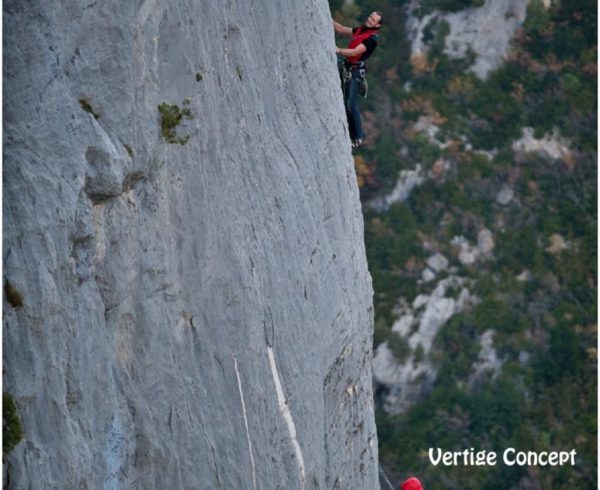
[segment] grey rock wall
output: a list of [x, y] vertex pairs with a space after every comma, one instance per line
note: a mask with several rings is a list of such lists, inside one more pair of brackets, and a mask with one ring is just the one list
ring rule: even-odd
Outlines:
[[[169, 0], [47, 2], [12, 0], [4, 1], [4, 145], [3, 270], [5, 281], [22, 296], [23, 306], [14, 306], [4, 298], [3, 345], [4, 389], [14, 395], [26, 435], [9, 456], [4, 467], [6, 486], [19, 489], [164, 489], [379, 488], [371, 380], [372, 292], [364, 251], [362, 217], [333, 53], [334, 40], [327, 1], [307, 0], [290, 2]], [[161, 134], [160, 103], [173, 104], [192, 113], [175, 128], [177, 138], [186, 144], [167, 143]]]

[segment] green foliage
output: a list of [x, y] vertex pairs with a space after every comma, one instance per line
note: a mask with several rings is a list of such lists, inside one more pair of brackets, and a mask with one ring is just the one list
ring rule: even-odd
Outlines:
[[576, 75], [572, 73], [566, 73], [560, 77], [560, 82], [562, 87], [567, 94], [572, 96], [576, 94], [582, 87], [582, 83]]
[[445, 40], [450, 31], [450, 27], [448, 23], [444, 21], [440, 21], [436, 17], [423, 28], [422, 41], [430, 47], [431, 52], [438, 54], [443, 51]]
[[425, 357], [425, 352], [423, 346], [420, 344], [418, 344], [414, 351], [414, 359], [415, 363], [419, 363], [423, 361]]
[[332, 10], [334, 18], [343, 25], [350, 26], [356, 26], [360, 25], [364, 21], [363, 16], [363, 10], [357, 5], [350, 3], [343, 2], [343, 4], [339, 4], [339, 2], [334, 2], [335, 5], [333, 6]]
[[552, 17], [550, 11], [546, 8], [541, 0], [531, 0], [527, 7], [526, 19], [523, 28], [532, 36], [540, 36], [552, 30]]
[[[468, 278], [470, 291], [480, 302], [452, 317], [438, 332], [430, 352], [415, 348], [414, 357], [428, 357], [438, 369], [438, 378], [419, 403], [402, 415], [390, 416], [377, 410], [377, 422], [381, 459], [398, 474], [419, 473], [428, 489], [502, 489], [521, 486], [526, 475], [540, 488], [588, 488], [595, 479], [597, 455], [597, 199], [597, 100], [596, 3], [591, 0], [576, 2], [553, 2], [549, 9], [531, 0], [522, 32], [516, 34], [508, 60], [483, 81], [467, 71], [473, 60], [472, 52], [460, 60], [450, 59], [443, 50], [449, 27], [442, 22], [431, 22], [424, 33], [429, 46], [428, 56], [413, 68], [405, 27], [405, 2], [358, 0], [353, 4], [358, 20], [373, 10], [382, 10], [386, 16], [381, 45], [368, 64], [372, 90], [365, 106], [376, 114], [373, 143], [361, 151], [381, 185], [374, 192], [387, 193], [395, 186], [400, 170], [414, 169], [417, 163], [431, 176], [404, 201], [379, 214], [365, 210], [365, 237], [370, 271], [373, 279], [376, 321], [375, 346], [385, 340], [397, 343], [398, 357], [407, 356], [406, 345], [391, 332], [399, 297], [411, 303], [419, 292], [428, 292], [428, 284], [419, 282], [426, 258], [435, 250], [448, 258], [456, 274]], [[500, 465], [488, 469], [432, 467], [426, 456], [427, 447], [443, 447], [450, 450], [471, 447], [500, 451], [509, 446], [538, 450], [562, 447], [578, 447], [577, 472], [568, 467], [536, 476], [525, 469]], [[510, 147], [525, 126], [533, 127], [536, 139], [557, 134], [567, 138], [571, 152], [555, 160], [542, 155], [517, 153]], [[471, 266], [461, 266], [451, 239], [461, 234], [474, 244], [480, 229], [491, 229], [495, 245], [490, 257]], [[495, 350], [504, 363], [497, 373], [471, 378], [481, 349], [480, 335], [491, 328]], [[414, 123], [423, 116], [436, 121], [438, 140], [450, 143], [442, 149], [414, 129]], [[472, 2], [430, 1], [421, 2], [420, 15], [438, 9], [447, 11], [477, 6]], [[496, 195], [505, 184], [513, 190], [515, 196], [507, 205], [496, 202]], [[551, 250], [557, 234], [568, 244], [564, 250]], [[432, 177], [437, 163], [443, 159], [444, 171]], [[446, 297], [456, 297], [458, 290], [446, 292]], [[491, 150], [487, 157], [476, 150]]]
[[378, 293], [378, 297], [375, 303], [376, 317], [385, 320], [388, 325], [392, 324], [392, 311], [398, 297], [404, 296], [413, 299], [416, 295], [414, 280], [395, 273], [395, 267], [400, 267], [412, 258], [422, 256], [423, 252], [418, 245], [416, 236], [417, 224], [414, 216], [409, 208], [401, 204], [395, 204], [390, 208], [389, 212], [382, 216], [372, 215], [365, 215], [365, 240], [367, 244], [367, 257], [375, 289]]
[[517, 428], [523, 415], [522, 410], [524, 405], [522, 393], [517, 385], [510, 379], [503, 378], [497, 382], [484, 385], [480, 390], [473, 392], [471, 396], [467, 398], [466, 409], [471, 415], [471, 428], [473, 435], [483, 437], [488, 434], [492, 439], [492, 443], [497, 442], [500, 446]]
[[584, 353], [577, 336], [570, 325], [560, 324], [550, 330], [550, 338], [548, 350], [539, 352], [534, 362], [534, 372], [537, 380], [542, 382], [547, 385], [552, 385], [566, 378], [571, 378], [581, 372], [583, 367], [582, 364], [585, 358]]
[[470, 8], [475, 8], [483, 6], [486, 0], [422, 0], [421, 4], [421, 8], [419, 12], [420, 15], [425, 15], [433, 10], [437, 10], [449, 12], [455, 12]]
[[547, 11], [540, 0], [529, 2], [527, 16], [524, 27], [528, 35], [525, 46], [529, 52], [539, 59], [546, 59], [550, 54], [560, 60], [577, 60], [581, 54], [597, 43], [597, 24], [596, 2], [592, 0], [582, 0], [578, 2], [560, 2], [554, 5]]
[[376, 346], [384, 342], [390, 334], [391, 328], [388, 327], [384, 318], [383, 315], [376, 315], [376, 319], [374, 327], [374, 337], [373, 342], [375, 347]]
[[477, 148], [490, 149], [499, 148], [506, 145], [509, 141], [520, 136], [522, 125], [522, 105], [511, 95], [513, 88], [514, 79], [510, 73], [503, 69], [491, 75], [487, 84], [483, 85], [480, 90], [474, 91], [468, 99], [468, 109], [472, 114], [471, 118], [466, 121], [466, 132], [469, 139]]
[[181, 123], [183, 119], [191, 120], [194, 116], [189, 106], [190, 102], [188, 98], [183, 101], [184, 106], [182, 110], [176, 105], [168, 104], [164, 102], [158, 105], [158, 110], [161, 116], [161, 133], [164, 139], [169, 143], [174, 144], [178, 143], [182, 145], [186, 143], [190, 139], [190, 135], [180, 136], [177, 134], [176, 129]]
[[434, 342], [434, 359], [441, 359], [439, 370], [438, 385], [454, 386], [457, 381], [469, 374], [472, 364], [477, 358], [479, 351], [479, 343], [476, 339], [475, 329], [472, 322], [463, 314], [459, 314], [450, 319], [440, 330], [437, 335]]
[[428, 138], [423, 135], [416, 135], [410, 142], [410, 147], [415, 160], [420, 162], [424, 166], [428, 168], [440, 157], [442, 153], [439, 147], [430, 142]]
[[396, 359], [399, 363], [403, 363], [407, 358], [411, 352], [411, 350], [407, 340], [403, 337], [394, 332], [391, 332], [388, 337], [388, 346]]
[[396, 178], [403, 165], [402, 159], [398, 158], [398, 154], [400, 149], [397, 140], [391, 132], [387, 131], [380, 138], [375, 151], [375, 157], [378, 163], [377, 170], [378, 177], [383, 181], [388, 183], [388, 187], [393, 187]]
[[[528, 14], [524, 27], [527, 35], [521, 43], [526, 54], [523, 58], [526, 72], [537, 72], [537, 77], [545, 79], [544, 90], [535, 92], [529, 86], [527, 116], [548, 132], [553, 126], [559, 127], [562, 134], [575, 138], [583, 148], [588, 150], [595, 149], [597, 145], [595, 130], [597, 106], [596, 94], [597, 70], [595, 59], [597, 55], [596, 39], [597, 25], [596, 5], [594, 1], [586, 0], [579, 2], [560, 2], [555, 4], [548, 10], [544, 8], [541, 2], [536, 0], [528, 5]], [[548, 69], [540, 71], [527, 57], [548, 65]], [[540, 109], [534, 112], [532, 105]]]
[[3, 392], [3, 455], [7, 456], [23, 437], [23, 431], [20, 419], [17, 412], [17, 408], [13, 398], [8, 392]]
[[473, 315], [473, 317], [477, 330], [481, 333], [489, 329], [495, 330], [502, 325], [508, 323], [508, 315], [506, 311], [505, 306], [502, 302], [493, 297], [487, 296], [484, 301], [483, 301], [476, 306]]
[[480, 181], [480, 179], [493, 177], [496, 173], [497, 167], [497, 162], [492, 161], [487, 156], [480, 154], [473, 154], [468, 156], [461, 164], [459, 168], [459, 180], [467, 181], [472, 180]]

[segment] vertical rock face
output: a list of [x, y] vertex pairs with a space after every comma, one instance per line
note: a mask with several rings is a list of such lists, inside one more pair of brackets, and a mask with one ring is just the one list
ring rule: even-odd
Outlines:
[[23, 422], [24, 438], [10, 454], [5, 469], [10, 488], [241, 488], [377, 488], [377, 447], [371, 393], [372, 290], [365, 257], [361, 213], [333, 53], [333, 35], [327, 3], [308, 0], [285, 3], [234, 1], [36, 2], [4, 1], [4, 276], [23, 303], [4, 300], [4, 389], [13, 395]]

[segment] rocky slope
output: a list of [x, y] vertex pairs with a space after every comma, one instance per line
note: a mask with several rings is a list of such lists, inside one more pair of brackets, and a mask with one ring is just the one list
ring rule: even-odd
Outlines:
[[266, 1], [190, 2], [148, 0], [133, 2], [4, 2], [4, 299], [3, 349], [4, 389], [13, 395], [23, 425], [24, 439], [13, 449], [5, 465], [5, 484], [12, 488], [287, 488], [378, 488], [376, 439], [371, 390], [372, 290], [364, 252], [362, 218], [333, 53], [333, 35], [327, 3], [308, 0], [276, 5]]
[[[363, 102], [367, 139], [356, 155], [364, 206], [366, 249], [375, 292], [375, 351], [373, 367], [378, 405], [379, 456], [383, 470], [396, 482], [416, 473], [428, 490], [469, 489], [595, 488], [597, 479], [597, 57], [597, 4], [590, 0], [578, 2], [491, 0], [380, 0], [377, 6], [386, 16], [379, 49], [369, 60], [369, 99]], [[500, 451], [512, 447], [535, 452], [576, 449], [577, 464], [556, 468], [543, 467], [434, 465], [427, 456], [430, 447]], [[356, 0], [351, 8], [337, 0], [331, 1], [335, 16], [351, 25], [374, 8], [367, 0]]]
[[448, 30], [444, 45], [444, 52], [453, 58], [462, 58], [472, 53], [474, 57], [473, 63], [470, 69], [479, 77], [485, 79], [490, 73], [500, 65], [509, 51], [511, 40], [525, 19], [527, 5], [527, 1], [518, 0], [484, 1], [479, 8], [468, 8], [454, 12], [446, 12], [435, 10], [421, 18], [412, 15], [413, 11], [419, 6], [419, 2], [414, 0], [409, 3], [410, 14], [406, 26], [411, 44], [413, 57], [418, 57], [428, 50], [427, 43], [424, 39], [426, 31], [439, 22], [447, 22]]

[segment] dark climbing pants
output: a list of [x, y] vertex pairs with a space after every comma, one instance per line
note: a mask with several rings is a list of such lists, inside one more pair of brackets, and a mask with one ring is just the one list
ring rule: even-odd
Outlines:
[[350, 138], [351, 140], [364, 139], [364, 135], [362, 127], [361, 117], [358, 108], [358, 102], [359, 88], [363, 82], [364, 75], [360, 72], [363, 70], [351, 70], [351, 78], [344, 83], [344, 103], [348, 122]]

